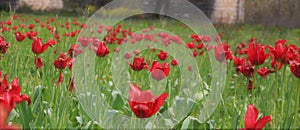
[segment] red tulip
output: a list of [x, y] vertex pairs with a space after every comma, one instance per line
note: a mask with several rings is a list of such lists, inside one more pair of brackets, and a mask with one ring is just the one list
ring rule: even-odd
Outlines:
[[248, 106], [247, 111], [245, 115], [244, 121], [245, 127], [246, 130], [261, 129], [263, 129], [267, 123], [272, 121], [272, 120], [271, 116], [265, 116], [261, 118], [258, 121], [257, 119], [258, 115], [258, 111], [256, 107], [251, 104], [249, 105]]
[[25, 35], [20, 32], [16, 32], [15, 35], [16, 40], [20, 42], [21, 42], [25, 39]]
[[190, 42], [192, 43], [188, 43], [187, 42], [186, 47], [190, 49], [194, 49], [196, 45], [195, 44], [194, 42]]
[[142, 91], [135, 85], [133, 84], [130, 85], [129, 98], [129, 104], [131, 109], [135, 115], [139, 118], [146, 118], [150, 117], [159, 111], [160, 107], [164, 104], [165, 101], [168, 96], [168, 93], [165, 93], [157, 97], [154, 95], [153, 94], [150, 90]]
[[248, 54], [248, 48], [245, 47], [247, 46], [243, 43], [241, 43], [237, 45], [235, 49], [235, 53], [241, 55]]
[[235, 67], [237, 67], [243, 65], [246, 60], [245, 58], [235, 57], [234, 57], [233, 61], [234, 59], [234, 63]]
[[105, 57], [108, 53], [109, 55], [109, 50], [104, 42], [100, 42], [97, 48], [95, 48], [95, 52], [98, 57]]
[[10, 83], [8, 83], [7, 79], [7, 75], [4, 75], [4, 77], [2, 77], [2, 73], [0, 70], [0, 106], [2, 106], [6, 108], [9, 114], [11, 111], [11, 110], [15, 108], [16, 104], [20, 103], [24, 101], [27, 101], [27, 104], [28, 106], [31, 102], [30, 97], [26, 95], [20, 95], [21, 90], [20, 89], [19, 83], [17, 78], [16, 78]]
[[52, 46], [56, 45], [56, 41], [55, 40], [50, 38], [50, 39], [47, 40], [46, 44], [50, 44], [48, 45]]
[[204, 48], [204, 44], [202, 43], [200, 43], [197, 45], [197, 49], [201, 49]]
[[296, 60], [294, 60], [290, 62], [290, 69], [294, 75], [298, 78], [300, 78], [300, 59], [299, 58]]
[[175, 59], [174, 58], [171, 62], [172, 67], [173, 66], [177, 66], [178, 65], [178, 61]]
[[161, 80], [168, 76], [169, 72], [170, 72], [170, 68], [169, 64], [165, 63], [160, 64], [158, 61], [154, 61], [152, 65], [152, 67], [150, 71], [151, 73], [152, 78], [156, 80]]
[[28, 39], [32, 39], [36, 37], [38, 34], [38, 32], [35, 32], [31, 30], [30, 31], [25, 33], [25, 34]]
[[124, 56], [125, 59], [130, 59], [132, 56], [130, 52], [126, 52]]
[[20, 24], [19, 26], [20, 28], [24, 28], [26, 26], [24, 24]]
[[275, 71], [274, 70], [270, 70], [266, 67], [262, 68], [260, 68], [257, 72], [258, 74], [264, 78], [266, 78], [270, 73], [274, 73]]
[[203, 42], [207, 43], [211, 42], [211, 37], [207, 35], [205, 35], [200, 38]]
[[83, 52], [79, 47], [79, 45], [75, 44], [73, 44], [68, 51], [69, 56], [72, 57], [76, 57]]
[[7, 25], [11, 25], [12, 22], [9, 20], [6, 22]]
[[5, 54], [10, 46], [10, 43], [9, 43], [5, 41], [4, 40], [3, 36], [2, 39], [0, 36], [0, 52], [1, 54]]
[[134, 54], [137, 55], [141, 52], [139, 51], [138, 49], [134, 51]]
[[35, 26], [36, 25], [30, 24], [28, 26], [29, 29], [33, 29]]
[[35, 66], [36, 64], [36, 69], [40, 69], [43, 65], [42, 58], [38, 57], [37, 60], [35, 57], [34, 62]]
[[233, 56], [228, 44], [226, 43], [220, 43], [222, 44], [218, 44], [218, 46], [214, 47], [215, 52], [215, 56], [218, 61], [220, 62], [224, 62], [226, 60], [232, 60], [233, 58]]
[[114, 52], [118, 53], [120, 50], [119, 48], [114, 48]]
[[42, 42], [41, 38], [35, 38], [33, 42], [32, 43], [32, 52], [38, 55], [46, 51], [46, 49], [50, 46], [52, 45], [49, 43], [47, 43], [43, 45]]
[[277, 61], [282, 62], [284, 63], [285, 61], [285, 53], [287, 52], [287, 48], [285, 44], [286, 44], [287, 41], [285, 40], [277, 40], [275, 43], [275, 48], [271, 47], [273, 46], [268, 46], [268, 48], [270, 52], [271, 53], [273, 58]]
[[241, 63], [242, 61], [241, 65], [240, 65], [236, 67], [238, 72], [240, 72], [246, 77], [250, 78], [254, 76], [254, 67], [249, 60], [242, 60]]
[[282, 63], [287, 63], [285, 64], [289, 63], [289, 62], [294, 60], [300, 56], [300, 51], [298, 47], [296, 45], [292, 44], [287, 47], [287, 51], [285, 53], [284, 62]]
[[161, 51], [158, 55], [157, 53], [158, 58], [161, 60], [166, 60], [168, 57], [168, 53], [166, 52]]
[[283, 63], [281, 62], [279, 62], [274, 59], [271, 60], [271, 65], [273, 69], [278, 70], [279, 70], [283, 67]]
[[55, 68], [63, 70], [61, 69], [65, 69], [68, 63], [71, 59], [72, 58], [69, 58], [67, 53], [60, 53], [56, 60], [55, 59], [54, 64]]
[[265, 46], [257, 43], [254, 41], [255, 42], [251, 42], [249, 45], [248, 54], [248, 58], [250, 62], [254, 65], [260, 65], [264, 63], [265, 61], [269, 56], [269, 54], [265, 54]]
[[144, 62], [144, 58], [140, 57], [136, 57], [135, 59], [134, 57], [134, 60], [132, 64], [130, 64], [130, 68], [131, 66], [132, 70], [137, 71], [139, 71], [143, 69], [148, 68], [148, 67], [147, 63]]

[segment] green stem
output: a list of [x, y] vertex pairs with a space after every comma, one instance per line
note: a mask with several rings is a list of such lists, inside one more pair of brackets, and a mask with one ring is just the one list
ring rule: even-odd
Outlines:
[[284, 119], [284, 115], [285, 117], [284, 112], [284, 108], [285, 96], [284, 98], [285, 94], [285, 88], [286, 86], [285, 85], [287, 84], [286, 79], [287, 79], [286, 76], [286, 64], [283, 69], [285, 69], [283, 71], [283, 75], [282, 75], [284, 83], [281, 87], [282, 87], [281, 92], [281, 102], [282, 100], [281, 107], [281, 117], [280, 115], [281, 119], [281, 123], [283, 123]]
[[274, 103], [274, 115], [273, 113], [274, 117], [273, 115], [274, 119], [273, 117], [274, 126], [276, 127], [277, 124], [276, 119], [277, 119], [276, 116], [277, 118], [276, 113], [276, 109], [278, 98], [278, 85], [279, 87], [278, 82], [278, 69], [275, 74], [276, 85], [274, 99], [275, 100]]
[[[296, 125], [298, 125], [300, 124], [297, 124], [298, 118], [297, 120], [298, 116], [299, 103], [300, 93], [300, 87], [298, 86], [295, 86], [296, 87], [297, 87], [297, 91], [296, 95], [297, 93], [296, 98], [297, 96], [296, 101], [295, 111], [294, 115], [295, 113], [294, 117], [295, 121], [294, 119], [294, 128], [297, 129], [297, 127], [300, 127]], [[299, 85], [300, 83], [300, 79], [296, 79], [298, 80], [297, 83]]]
[[254, 73], [253, 81], [252, 86], [252, 88], [251, 93], [252, 91], [251, 96], [251, 103], [254, 103], [255, 99], [256, 95], [255, 97], [256, 91], [258, 88], [259, 87], [255, 86], [257, 82], [257, 73], [256, 75], [258, 66], [255, 66]]

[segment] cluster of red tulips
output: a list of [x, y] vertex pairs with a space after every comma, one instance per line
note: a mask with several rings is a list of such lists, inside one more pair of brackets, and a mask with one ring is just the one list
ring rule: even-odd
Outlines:
[[[139, 41], [145, 40], [157, 43], [162, 43], [165, 47], [173, 43], [182, 44], [182, 39], [178, 36], [173, 36], [166, 33], [151, 34], [147, 33], [155, 28], [151, 26], [147, 29], [143, 30], [140, 34], [133, 33], [130, 29], [123, 29], [121, 24], [115, 27], [105, 26], [96, 23], [92, 25], [83, 24], [74, 19], [72, 23], [66, 22], [59, 26], [71, 31], [60, 34], [57, 30], [57, 22], [55, 18], [51, 17], [44, 22], [38, 19], [34, 19], [35, 24], [12, 26], [12, 21], [5, 21], [0, 24], [1, 33], [14, 32], [15, 41], [22, 42], [27, 38], [33, 44], [31, 49], [34, 55], [34, 65], [36, 69], [40, 69], [44, 65], [42, 55], [48, 48], [61, 44], [61, 37], [75, 37], [80, 33], [80, 29], [84, 29], [90, 26], [97, 26], [97, 32], [91, 31], [91, 33], [97, 33], [102, 34], [104, 29], [107, 33], [103, 39], [99, 39], [95, 37], [91, 37], [83, 36], [76, 39], [77, 43], [70, 46], [68, 51], [59, 53], [58, 57], [53, 62], [54, 67], [61, 72], [55, 86], [59, 86], [63, 80], [63, 70], [67, 68], [71, 70], [77, 56], [87, 50], [94, 51], [95, 55], [101, 58], [105, 57], [112, 52], [119, 53], [119, 46], [112, 48], [111, 45], [121, 45], [127, 42], [133, 44]], [[237, 72], [242, 74], [249, 79], [248, 89], [251, 90], [254, 88], [253, 79], [256, 72], [265, 79], [270, 73], [275, 73], [281, 69], [283, 65], [289, 65], [292, 73], [298, 78], [300, 78], [300, 48], [293, 44], [287, 45], [287, 40], [277, 40], [274, 46], [269, 46], [258, 43], [257, 39], [253, 38], [247, 44], [241, 43], [236, 46], [234, 54], [231, 50], [228, 44], [220, 41], [221, 35], [214, 38], [207, 35], [202, 36], [190, 34], [191, 42], [186, 42], [185, 47], [191, 50], [191, 56], [195, 57], [203, 55], [206, 51], [214, 51], [215, 57], [219, 62], [228, 63], [225, 61], [233, 61]], [[168, 96], [168, 92], [157, 97], [153, 95], [150, 90], [143, 91], [136, 85], [133, 82], [130, 86], [129, 97], [129, 104], [131, 109], [136, 116], [140, 118], [148, 118], [158, 112]], [[0, 101], [1, 113], [5, 112], [5, 114], [1, 114], [0, 127], [6, 128], [5, 119], [18, 102], [27, 101], [30, 105], [30, 98], [26, 95], [20, 95], [20, 88], [17, 77], [10, 83], [7, 82], [7, 76], [2, 77], [2, 73], [0, 73]], [[128, 65], [134, 71], [139, 71], [146, 70], [150, 72], [153, 79], [159, 81], [165, 79], [169, 74], [171, 70], [170, 65], [175, 66], [180, 64], [176, 59], [172, 59], [170, 63], [164, 62], [170, 57], [167, 52], [161, 51], [156, 54], [159, 60], [152, 61], [151, 67], [147, 64], [142, 56], [138, 56], [134, 57], [133, 62]], [[271, 121], [271, 116], [266, 116], [256, 122], [258, 111], [254, 106], [250, 104], [246, 113], [245, 122], [245, 127], [248, 129], [263, 128], [267, 122]], [[38, 26], [47, 29], [52, 37], [47, 40], [44, 44], [38, 32], [34, 30]], [[3, 56], [8, 50], [11, 45], [3, 36], [0, 36], [0, 52]], [[75, 90], [74, 76], [71, 76], [69, 82], [69, 91]], [[21, 15], [15, 15], [12, 20], [17, 20], [23, 22], [28, 20]], [[269, 57], [272, 68], [262, 66]], [[207, 45], [206, 43], [212, 42], [212, 39], [219, 43], [218, 45]], [[129, 52], [124, 55], [124, 58], [129, 59], [133, 56]], [[25, 28], [29, 28], [28, 32], [21, 32]], [[134, 51], [137, 56], [139, 53], [139, 49]], [[154, 47], [151, 52], [156, 52]], [[155, 39], [156, 35], [159, 39]], [[188, 69], [191, 70], [190, 66]]]

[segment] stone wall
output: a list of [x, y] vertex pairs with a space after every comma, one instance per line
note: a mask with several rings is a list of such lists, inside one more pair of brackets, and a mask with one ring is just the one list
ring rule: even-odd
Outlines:
[[244, 20], [244, 6], [245, 0], [215, 0], [214, 6], [213, 9], [211, 16], [211, 21], [214, 23], [221, 23], [232, 24], [245, 21]]
[[270, 26], [277, 26], [296, 27], [300, 27], [300, 0], [246, 0], [245, 6], [246, 5], [247, 5], [245, 9], [245, 22], [248, 23], [258, 24], [262, 24]]

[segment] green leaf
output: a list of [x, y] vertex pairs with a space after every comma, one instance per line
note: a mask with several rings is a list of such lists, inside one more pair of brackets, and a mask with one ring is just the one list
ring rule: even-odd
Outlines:
[[113, 91], [112, 94], [113, 99], [112, 100], [112, 108], [118, 110], [122, 109], [124, 105], [124, 101], [121, 95], [118, 91]]

